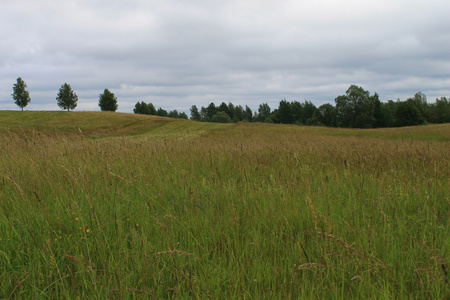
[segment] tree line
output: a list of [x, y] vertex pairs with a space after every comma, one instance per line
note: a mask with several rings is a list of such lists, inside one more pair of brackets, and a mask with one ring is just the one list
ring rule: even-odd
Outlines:
[[133, 110], [134, 113], [139, 114], [154, 115], [164, 117], [166, 117], [188, 119], [188, 117], [186, 113], [182, 112], [178, 112], [177, 110], [169, 111], [165, 110], [160, 107], [157, 111], [152, 103], [146, 103], [143, 101], [140, 102], [137, 102], [134, 109]]
[[[357, 85], [351, 85], [344, 95], [336, 97], [334, 106], [328, 103], [317, 107], [310, 101], [306, 100], [302, 103], [297, 101], [288, 101], [284, 99], [279, 102], [278, 108], [272, 110], [267, 103], [260, 104], [257, 111], [253, 112], [248, 106], [233, 105], [230, 101], [227, 105], [224, 101], [218, 107], [212, 102], [206, 107], [199, 108], [194, 104], [190, 109], [190, 119], [205, 122], [219, 122], [223, 123], [238, 122], [258, 122], [307, 125], [352, 128], [374, 128], [407, 126], [431, 123], [450, 123], [450, 101], [445, 97], [437, 98], [434, 103], [428, 103], [425, 95], [420, 92], [404, 101], [393, 101], [381, 102], [377, 93], [372, 94]], [[160, 107], [157, 111], [152, 103], [137, 102], [133, 113], [187, 118], [186, 114], [180, 116], [176, 110], [168, 113]]]
[[[327, 103], [317, 107], [310, 101], [306, 100], [304, 102], [281, 100], [277, 108], [272, 110], [267, 103], [260, 104], [257, 111], [253, 112], [249, 106], [236, 105], [223, 102], [217, 106], [212, 101], [208, 106], [199, 108], [194, 104], [190, 109], [190, 119], [195, 121], [228, 123], [235, 122], [257, 122], [308, 125], [351, 128], [369, 128], [396, 127], [416, 125], [431, 123], [450, 123], [450, 101], [445, 97], [437, 98], [434, 103], [428, 103], [425, 95], [420, 92], [404, 101], [393, 101], [381, 102], [377, 93], [372, 94], [361, 87], [352, 84], [344, 94], [334, 98], [335, 105]], [[160, 107], [157, 110], [153, 104], [142, 101], [136, 103], [133, 112], [139, 114], [155, 115], [165, 117], [188, 119], [187, 113], [175, 110], [167, 111]], [[68, 111], [76, 108], [78, 97], [69, 84], [65, 83], [60, 88], [56, 98], [59, 107]], [[18, 106], [23, 110], [31, 100], [26, 83], [19, 77], [13, 87], [13, 98]], [[102, 111], [116, 111], [118, 107], [117, 97], [106, 88], [103, 93], [99, 95], [99, 105]]]

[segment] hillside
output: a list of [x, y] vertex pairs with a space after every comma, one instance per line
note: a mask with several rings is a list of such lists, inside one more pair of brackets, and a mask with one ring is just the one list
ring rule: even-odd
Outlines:
[[37, 132], [47, 134], [80, 134], [84, 136], [93, 138], [119, 136], [136, 136], [151, 135], [155, 138], [163, 138], [192, 136], [212, 130], [228, 128], [233, 132], [233, 128], [247, 128], [252, 132], [298, 132], [303, 134], [358, 137], [392, 139], [450, 141], [450, 124], [431, 125], [395, 128], [371, 129], [350, 129], [274, 124], [252, 123], [226, 124], [197, 122], [186, 120], [136, 114], [105, 112], [76, 112], [54, 111], [0, 111], [0, 132], [25, 133]]
[[127, 136], [139, 135], [150, 133], [157, 135], [162, 134], [166, 134], [169, 136], [182, 136], [201, 132], [206, 129], [212, 129], [224, 126], [219, 124], [201, 124], [185, 120], [150, 116], [144, 115], [107, 112], [80, 112], [48, 111], [27, 111], [23, 112], [15, 111], [0, 111], [0, 130], [15, 132], [30, 132], [34, 131], [49, 134], [57, 133], [62, 134], [80, 134], [90, 137]]

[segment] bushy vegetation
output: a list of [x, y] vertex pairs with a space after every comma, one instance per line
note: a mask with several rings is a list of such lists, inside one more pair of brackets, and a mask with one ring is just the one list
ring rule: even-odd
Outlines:
[[133, 110], [134, 113], [139, 114], [152, 115], [164, 117], [179, 118], [184, 119], [188, 119], [188, 117], [186, 113], [182, 112], [180, 113], [176, 110], [175, 110], [168, 112], [160, 107], [157, 111], [152, 103], [147, 103], [143, 101], [140, 102], [137, 102], [134, 109]]
[[[258, 111], [253, 112], [249, 107], [236, 106], [231, 103], [222, 102], [218, 107], [213, 103], [199, 109], [195, 104], [190, 108], [191, 120], [210, 122], [241, 122], [239, 121], [291, 124], [349, 128], [378, 128], [411, 126], [411, 125], [450, 123], [450, 103], [446, 97], [442, 97], [429, 105], [425, 95], [419, 92], [405, 101], [393, 101], [381, 102], [377, 93], [373, 95], [359, 86], [351, 85], [344, 95], [338, 96], [335, 100], [335, 106], [327, 103], [317, 107], [310, 101], [305, 100], [304, 102], [281, 100], [277, 109], [272, 111], [267, 103], [259, 104]], [[168, 116], [156, 113], [156, 111], [146, 109], [146, 104], [137, 102], [134, 112], [153, 115]], [[150, 102], [147, 107], [154, 107]], [[224, 114], [228, 115], [229, 119]]]
[[450, 143], [449, 124], [388, 129], [362, 130], [247, 123], [227, 124], [199, 122], [150, 116], [106, 113], [28, 112], [0, 112], [0, 271], [0, 298], [91, 298], [198, 298], [275, 298], [300, 299], [395, 298], [444, 299], [450, 297], [449, 280]]

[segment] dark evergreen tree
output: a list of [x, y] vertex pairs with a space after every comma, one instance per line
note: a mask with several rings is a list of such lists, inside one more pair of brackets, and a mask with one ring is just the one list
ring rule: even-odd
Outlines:
[[157, 113], [155, 106], [151, 103], [148, 103], [147, 106], [147, 114], [152, 115], [156, 115]]
[[150, 113], [149, 107], [148, 104], [143, 101], [141, 101], [141, 113], [144, 114], [149, 115]]
[[194, 105], [190, 108], [191, 120], [200, 121], [201, 119], [201, 114], [200, 114], [196, 105]]
[[169, 112], [167, 116], [173, 118], [179, 118], [179, 113], [176, 109], [174, 110]]
[[206, 109], [206, 121], [210, 121], [211, 119], [217, 112], [218, 111], [214, 103], [212, 102], [211, 102]]
[[99, 95], [99, 104], [98, 104], [101, 109], [101, 111], [111, 111], [115, 112], [117, 110], [118, 106], [117, 101], [117, 97], [107, 89], [105, 89], [103, 93]]
[[239, 118], [235, 118], [235, 114], [234, 116], [235, 111], [235, 107], [230, 101], [228, 104], [228, 108], [227, 113], [233, 121], [236, 120], [240, 119]]
[[135, 105], [134, 109], [133, 110], [134, 113], [137, 114], [141, 114], [142, 112], [141, 113], [142, 109], [142, 106], [140, 102], [137, 102]]
[[154, 106], [151, 104], [150, 103], [151, 107], [146, 103], [142, 101], [140, 102], [138, 102], [135, 104], [134, 113], [140, 114], [144, 114], [148, 115], [152, 114], [150, 109], [152, 106], [154, 114], [155, 114]]
[[217, 112], [222, 111], [223, 111], [227, 112], [228, 110], [228, 105], [224, 102], [222, 102], [217, 108]]
[[248, 120], [246, 121], [251, 122], [253, 121], [253, 114], [251, 108], [246, 105], [244, 113], [244, 120]]
[[230, 118], [236, 122], [240, 119], [238, 118], [234, 118], [234, 115], [235, 109], [234, 105], [230, 102], [227, 104], [224, 102], [223, 102], [217, 107], [216, 108], [216, 113], [222, 111], [226, 113]]
[[234, 107], [233, 117], [232, 121], [235, 122], [243, 121], [245, 118], [244, 114], [245, 116], [244, 108], [240, 105]]
[[168, 112], [160, 107], [157, 111], [156, 114], [156, 115], [164, 117], [167, 117], [168, 116]]
[[280, 123], [286, 124], [290, 124], [294, 123], [294, 117], [292, 107], [290, 102], [289, 102], [285, 99], [284, 99], [280, 101], [278, 109], [278, 118]]

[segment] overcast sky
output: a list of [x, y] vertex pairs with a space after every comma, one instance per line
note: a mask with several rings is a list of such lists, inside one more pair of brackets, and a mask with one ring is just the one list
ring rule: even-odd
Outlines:
[[281, 99], [304, 101], [309, 99], [317, 106], [326, 103], [333, 103], [336, 97], [343, 94], [351, 84], [356, 84], [373, 93], [377, 91], [382, 101], [399, 98], [405, 100], [420, 91], [427, 96], [429, 102], [434, 102], [436, 97], [450, 97], [450, 1], [446, 0], [285, 0], [281, 1], [267, 0], [191, 0], [126, 0], [2, 0], [0, 14], [0, 109], [18, 109], [11, 96], [13, 85], [19, 75], [27, 83], [31, 98], [27, 110], [59, 110], [55, 99], [59, 88], [67, 81], [79, 97], [77, 110], [98, 110], [98, 96], [106, 87], [118, 97], [119, 111], [131, 113], [137, 101], [150, 102], [167, 110], [175, 109], [189, 113], [190, 105], [206, 106], [210, 103], [231, 102], [236, 105], [248, 105], [254, 110], [262, 103], [268, 103], [273, 110]]

